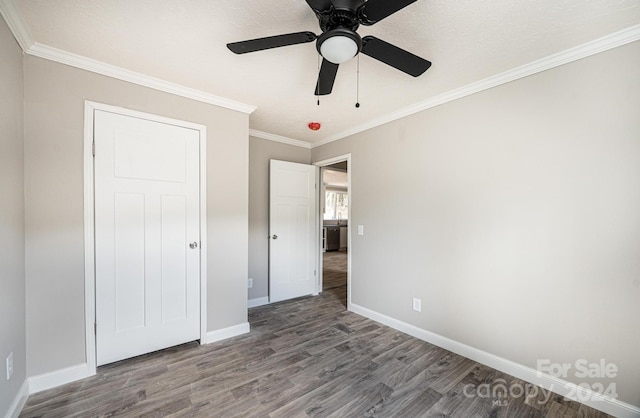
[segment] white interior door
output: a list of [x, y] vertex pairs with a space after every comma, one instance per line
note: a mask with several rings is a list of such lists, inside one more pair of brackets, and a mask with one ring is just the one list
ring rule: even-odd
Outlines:
[[274, 302], [311, 294], [317, 293], [316, 264], [318, 248], [317, 229], [316, 187], [317, 168], [309, 165], [280, 161], [270, 160], [270, 212], [269, 219], [270, 237], [269, 270], [269, 301]]
[[200, 330], [199, 131], [187, 128], [96, 110], [94, 116], [95, 176], [96, 332], [97, 365], [101, 365], [198, 339]]

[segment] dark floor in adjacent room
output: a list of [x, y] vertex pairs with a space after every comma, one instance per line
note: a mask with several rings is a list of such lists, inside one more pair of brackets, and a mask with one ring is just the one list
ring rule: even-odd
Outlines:
[[327, 290], [333, 288], [347, 285], [347, 250], [342, 250], [338, 251], [328, 251], [323, 253], [323, 290]]

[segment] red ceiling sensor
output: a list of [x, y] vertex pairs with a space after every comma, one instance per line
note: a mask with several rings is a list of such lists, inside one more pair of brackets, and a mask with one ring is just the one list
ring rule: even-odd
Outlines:
[[318, 122], [310, 122], [308, 125], [309, 129], [316, 131], [320, 129], [321, 128], [321, 124]]

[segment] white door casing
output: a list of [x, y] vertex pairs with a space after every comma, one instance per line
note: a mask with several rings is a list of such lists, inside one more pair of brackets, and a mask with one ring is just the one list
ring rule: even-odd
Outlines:
[[[352, 239], [352, 227], [353, 223], [352, 210], [353, 205], [351, 176], [352, 172], [351, 154], [346, 154], [315, 162], [314, 165], [319, 168], [335, 164], [341, 162], [347, 162], [347, 175], [348, 211], [347, 241], [349, 246], [349, 250], [347, 254], [347, 310], [351, 311], [352, 301], [352, 282], [351, 275], [352, 257], [354, 242]], [[318, 268], [319, 284], [318, 291], [322, 291], [323, 283], [323, 252], [318, 249]], [[317, 227], [320, 232], [323, 228], [323, 208], [318, 204], [318, 214], [319, 214]], [[320, 190], [321, 196], [324, 196], [325, 189]], [[319, 244], [321, 249], [321, 238], [319, 238]]]
[[97, 110], [94, 114], [94, 136], [96, 153], [94, 166], [95, 202], [96, 346], [97, 364], [100, 365], [164, 348], [200, 338], [200, 177], [199, 130]]
[[269, 262], [269, 299], [271, 303], [306, 295], [317, 293], [317, 283], [316, 268], [318, 245], [317, 226], [317, 170], [315, 166], [275, 160], [270, 160], [270, 178], [269, 227], [270, 231]]

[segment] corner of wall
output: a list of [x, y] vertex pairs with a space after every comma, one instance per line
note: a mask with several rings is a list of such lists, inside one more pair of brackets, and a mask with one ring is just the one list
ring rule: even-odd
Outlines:
[[251, 332], [250, 331], [250, 326], [248, 322], [246, 322], [237, 325], [225, 328], [219, 330], [209, 331], [206, 336], [206, 340], [201, 342], [203, 344], [209, 344], [220, 341]]
[[[24, 160], [24, 57], [17, 38], [12, 34], [9, 16], [6, 14], [5, 3], [0, 3], [0, 11], [4, 19], [0, 16], [0, 60], [4, 63], [0, 67], [0, 90], [4, 93], [0, 97], [0, 125], [3, 131], [0, 141], [0, 189], [4, 193], [0, 203], [0, 277], [0, 317], [12, 319], [4, 322], [0, 331], [0, 361], [2, 373], [0, 380], [0, 415], [17, 416], [25, 402], [27, 394], [26, 339], [25, 259]], [[13, 360], [13, 376], [8, 380], [4, 378], [5, 360], [11, 353]]]
[[28, 380], [25, 379], [20, 388], [14, 400], [10, 406], [5, 416], [7, 418], [18, 418], [28, 398], [29, 394], [29, 389]]

